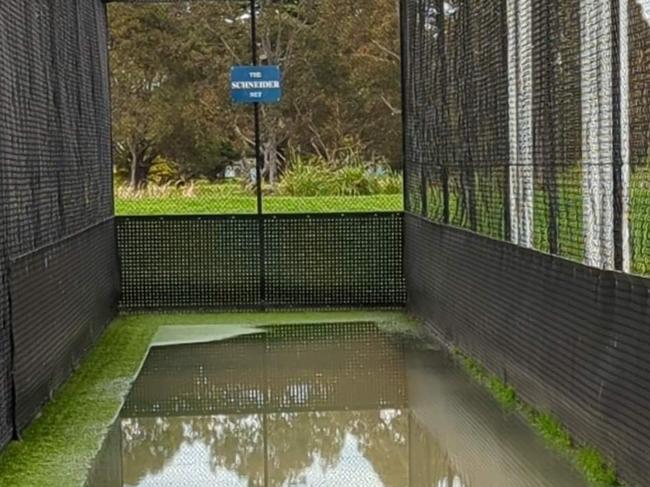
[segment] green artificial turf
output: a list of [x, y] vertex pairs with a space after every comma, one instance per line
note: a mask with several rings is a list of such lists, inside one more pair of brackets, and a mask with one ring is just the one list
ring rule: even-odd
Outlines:
[[83, 485], [94, 458], [122, 406], [123, 401], [144, 360], [154, 337], [162, 344], [194, 340], [201, 341], [223, 339], [263, 326], [299, 324], [317, 324], [343, 322], [374, 322], [384, 329], [394, 331], [411, 331], [418, 325], [400, 312], [353, 311], [349, 312], [303, 312], [136, 315], [117, 317], [80, 367], [44, 408], [40, 417], [24, 432], [22, 441], [11, 443], [0, 455], [0, 487], [74, 487]]

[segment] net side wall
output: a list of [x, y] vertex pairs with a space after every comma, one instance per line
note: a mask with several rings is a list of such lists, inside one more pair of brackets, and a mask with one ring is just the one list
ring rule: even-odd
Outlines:
[[514, 387], [525, 401], [557, 416], [579, 440], [594, 445], [615, 461], [622, 477], [633, 485], [643, 485], [650, 471], [649, 456], [639, 453], [649, 451], [650, 444], [646, 434], [650, 421], [650, 373], [646, 359], [650, 351], [650, 285], [646, 279], [592, 268], [450, 227], [433, 223], [408, 214], [405, 222], [406, 240], [405, 249], [408, 301], [407, 309], [426, 322], [435, 334], [484, 363], [488, 369]]
[[65, 380], [102, 333], [115, 314], [119, 286], [118, 281], [113, 218], [68, 239], [18, 258], [11, 263], [12, 322], [15, 351], [16, 413], [18, 428], [23, 429], [36, 416], [40, 408]]
[[[154, 310], [196, 308], [209, 309], [233, 309], [305, 307], [348, 307], [371, 306], [389, 307], [402, 306], [405, 301], [404, 281], [402, 266], [402, 215], [398, 213], [299, 215], [264, 215], [261, 243], [258, 217], [239, 216], [219, 217], [133, 217], [117, 219], [117, 233], [122, 276], [122, 296], [120, 307], [124, 310]], [[264, 261], [264, 272], [260, 271], [262, 257]]]
[[[39, 341], [12, 346], [12, 326], [15, 338], [19, 335], [14, 318], [23, 312], [11, 308], [21, 301], [20, 288], [40, 289], [31, 306], [42, 311], [32, 310], [30, 326], [64, 345], [50, 351], [49, 363], [68, 362], [69, 347], [81, 332], [94, 335], [97, 313], [105, 313], [100, 321], [106, 322], [112, 314], [111, 308], [95, 301], [97, 295], [75, 292], [70, 286], [81, 281], [98, 293], [111, 294], [115, 272], [114, 251], [108, 244], [113, 238], [108, 230], [101, 234], [108, 241], [101, 247], [96, 241], [87, 250], [82, 244], [90, 244], [85, 230], [111, 219], [113, 207], [107, 48], [105, 6], [100, 0], [37, 0], [33, 1], [7, 0], [0, 5], [0, 448], [14, 435], [13, 418], [12, 368], [24, 357], [33, 356], [39, 349]], [[34, 382], [48, 381], [53, 371], [38, 366], [32, 370]], [[29, 261], [30, 275], [14, 265], [21, 255]], [[60, 292], [68, 290], [82, 301], [72, 303]], [[74, 264], [76, 260], [87, 263], [94, 276]], [[71, 266], [56, 264], [64, 254]], [[26, 393], [16, 381], [17, 395]], [[52, 384], [64, 379], [64, 372]], [[96, 305], [97, 309], [91, 312], [88, 307]]]

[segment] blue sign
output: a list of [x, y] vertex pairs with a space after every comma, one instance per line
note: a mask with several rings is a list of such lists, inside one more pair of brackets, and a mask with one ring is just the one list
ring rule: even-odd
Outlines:
[[234, 66], [231, 70], [231, 96], [234, 103], [276, 103], [280, 101], [282, 93], [281, 82], [281, 74], [279, 66]]

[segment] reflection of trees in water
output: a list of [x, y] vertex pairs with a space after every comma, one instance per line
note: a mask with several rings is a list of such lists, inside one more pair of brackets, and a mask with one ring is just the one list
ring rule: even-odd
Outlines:
[[[124, 483], [136, 486], [144, 477], [162, 472], [184, 443], [190, 445], [198, 441], [209, 447], [211, 470], [222, 468], [248, 479], [249, 486], [264, 485], [264, 418], [260, 415], [245, 416], [222, 416], [171, 418], [136, 418], [124, 419], [122, 423], [124, 471]], [[291, 413], [271, 414], [266, 417], [268, 440], [268, 464], [270, 485], [282, 485], [297, 478], [318, 459], [324, 469], [331, 468], [338, 463], [346, 434], [351, 428], [338, 414], [317, 413]]]
[[250, 487], [263, 485], [264, 461], [263, 454], [262, 423], [260, 415], [248, 416], [221, 416], [158, 418], [130, 418], [122, 420], [122, 431], [123, 479], [125, 484], [137, 486], [144, 477], [162, 472], [184, 444], [191, 445], [199, 441], [210, 450], [210, 467], [213, 472], [220, 468], [236, 473], [243, 478], [248, 478]]
[[356, 412], [352, 425], [352, 433], [359, 439], [359, 449], [372, 465], [386, 487], [403, 487], [409, 474], [408, 449], [408, 412], [400, 410], [383, 410], [379, 411]]
[[339, 462], [342, 449], [344, 445], [346, 432], [350, 427], [340, 414], [327, 412], [310, 412], [308, 413], [284, 413], [272, 414], [268, 416], [269, 485], [275, 486], [295, 483], [300, 478], [302, 473], [318, 460], [323, 471], [333, 467]]
[[411, 474], [414, 486], [439, 487], [468, 487], [453, 468], [446, 454], [425, 431], [409, 418], [409, 412], [399, 410], [357, 411], [278, 413], [264, 415], [161, 418], [125, 418], [122, 423], [124, 471], [124, 483], [136, 486], [144, 477], [162, 472], [184, 444], [191, 445], [199, 441], [210, 451], [210, 470], [224, 469], [236, 474], [252, 487], [264, 485], [265, 459], [264, 447], [266, 440], [268, 485], [281, 486], [301, 481], [309, 469], [317, 464], [323, 472], [336, 468], [340, 462], [347, 436], [356, 437], [359, 452], [371, 465], [386, 487], [402, 487]]
[[188, 431], [192, 436], [192, 441], [200, 441], [210, 448], [210, 466], [212, 471], [221, 468], [235, 473], [242, 478], [248, 478], [248, 486], [264, 486], [264, 461], [262, 419], [261, 415], [239, 416], [223, 416], [188, 418], [190, 427]]
[[410, 420], [410, 466], [411, 486], [416, 487], [472, 487], [464, 475], [455, 468], [447, 452], [411, 414]]
[[123, 482], [128, 485], [137, 485], [142, 478], [149, 474], [154, 474], [162, 471], [169, 459], [173, 457], [185, 440], [182, 423], [164, 418], [138, 418], [136, 419], [123, 419], [122, 425]]
[[[141, 418], [125, 419], [122, 426], [123, 436], [123, 455], [125, 462], [124, 479], [127, 484], [137, 484], [145, 476], [161, 472], [183, 445], [200, 441], [210, 449], [211, 469], [223, 468], [249, 479], [249, 485], [263, 485], [264, 463], [263, 419], [260, 415], [241, 417], [233, 416], [195, 417], [189, 418]], [[318, 459], [323, 470], [335, 467], [340, 458], [346, 435], [358, 427], [360, 420], [356, 414], [344, 413], [285, 413], [268, 415], [267, 422], [270, 485], [283, 485], [290, 481], [294, 481]]]

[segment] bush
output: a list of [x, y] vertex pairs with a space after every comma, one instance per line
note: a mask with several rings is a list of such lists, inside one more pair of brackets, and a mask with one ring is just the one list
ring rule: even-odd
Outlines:
[[372, 190], [373, 194], [398, 194], [402, 193], [403, 187], [403, 179], [401, 174], [395, 171], [392, 171], [384, 175], [375, 177]]
[[332, 176], [336, 182], [340, 195], [351, 196], [368, 195], [372, 193], [372, 176], [368, 175], [368, 171], [364, 166], [358, 165], [354, 165], [350, 166], [344, 166], [334, 172]]
[[357, 159], [346, 159], [346, 162], [340, 165], [328, 162], [320, 158], [314, 157], [307, 159], [294, 155], [289, 164], [289, 169], [284, 173], [277, 189], [277, 194], [285, 196], [362, 196], [380, 194], [399, 194], [402, 190], [402, 178], [399, 173], [391, 171], [378, 174], [368, 165], [361, 162]]
[[[364, 163], [359, 159], [348, 157], [339, 164], [330, 162], [318, 157], [304, 157], [294, 154], [290, 159], [287, 170], [282, 174], [279, 184], [274, 188], [265, 184], [262, 189], [265, 195], [308, 197], [329, 196], [353, 196], [396, 195], [402, 192], [402, 177], [400, 173], [393, 171], [382, 165]], [[128, 188], [128, 179], [116, 180], [117, 196], [126, 199], [143, 198], [221, 196], [249, 196], [255, 194], [255, 186], [245, 179], [217, 182], [204, 178], [185, 179], [179, 174], [178, 165], [167, 159], [158, 156], [148, 173], [149, 186], [134, 191]]]
[[306, 160], [298, 157], [293, 162], [283, 176], [278, 186], [278, 194], [286, 196], [323, 196], [339, 194], [336, 178], [333, 177], [333, 170], [326, 167], [326, 164], [321, 160], [314, 158]]
[[149, 169], [147, 176], [147, 181], [158, 186], [165, 185], [179, 180], [180, 174], [177, 164], [159, 155], [154, 161]]

